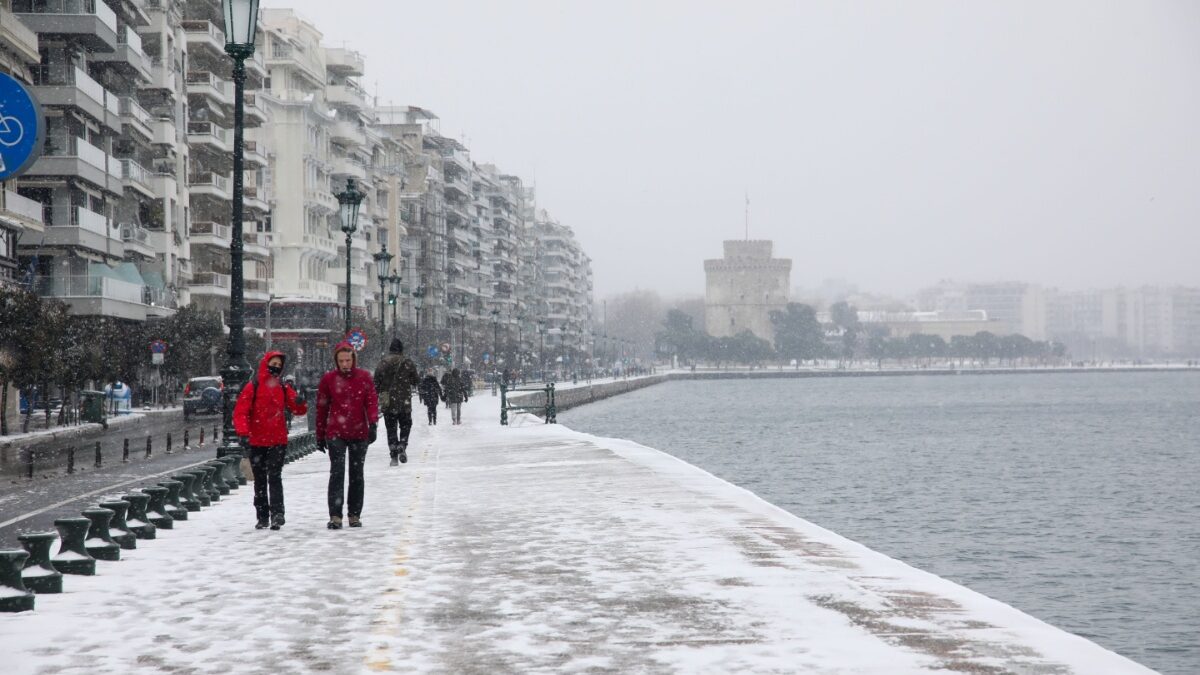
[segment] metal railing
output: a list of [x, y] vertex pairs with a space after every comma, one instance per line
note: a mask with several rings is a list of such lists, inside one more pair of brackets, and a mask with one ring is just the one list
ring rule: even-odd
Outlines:
[[[536, 414], [540, 411], [545, 424], [556, 423], [555, 387], [554, 383], [548, 383], [541, 387], [513, 387], [506, 384], [500, 384], [501, 409], [500, 418], [501, 425], [509, 425], [509, 411], [530, 412]], [[544, 396], [542, 404], [514, 405], [509, 402], [508, 397], [513, 392], [523, 392], [540, 393]]]
[[43, 204], [34, 200], [30, 199], [10, 190], [4, 190], [3, 208], [8, 211], [40, 223], [44, 223]]
[[115, 33], [118, 31], [117, 14], [103, 2], [96, 0], [14, 0], [12, 7], [13, 13], [65, 15], [94, 15]]
[[42, 295], [57, 297], [99, 297], [140, 304], [143, 302], [143, 285], [112, 278], [86, 275], [42, 277], [39, 281], [39, 291]]

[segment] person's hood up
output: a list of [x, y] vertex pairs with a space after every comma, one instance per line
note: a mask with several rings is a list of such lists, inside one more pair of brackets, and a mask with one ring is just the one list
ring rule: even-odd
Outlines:
[[403, 341], [398, 337], [394, 337], [391, 342], [388, 351], [392, 354], [402, 354], [404, 349]]
[[334, 370], [338, 370], [337, 361], [337, 356], [340, 352], [347, 351], [352, 355], [352, 368], [357, 368], [357, 353], [349, 341], [342, 341], [336, 345], [333, 351]]
[[260, 361], [258, 369], [258, 376], [260, 379], [270, 376], [268, 369], [268, 362], [273, 358], [277, 356], [283, 360], [283, 365], [286, 365], [286, 355], [280, 351], [267, 351]]

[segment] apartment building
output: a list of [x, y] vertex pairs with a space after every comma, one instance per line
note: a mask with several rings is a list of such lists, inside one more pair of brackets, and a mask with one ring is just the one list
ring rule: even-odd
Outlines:
[[1200, 357], [1200, 288], [1143, 286], [1138, 288], [1120, 288], [1079, 291], [1052, 291], [1047, 302], [1047, 329], [1052, 339], [1067, 344], [1073, 354], [1081, 357], [1110, 358]]
[[965, 283], [943, 281], [932, 287], [921, 290], [918, 294], [918, 308], [922, 311], [964, 312], [971, 310], [983, 310], [996, 329], [1006, 333], [1018, 333], [1033, 340], [1043, 340], [1047, 339], [1046, 320], [1046, 291], [1038, 285], [1021, 282]]

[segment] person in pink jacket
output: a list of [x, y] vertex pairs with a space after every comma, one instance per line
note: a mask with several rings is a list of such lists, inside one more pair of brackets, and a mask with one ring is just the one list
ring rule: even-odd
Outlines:
[[[350, 527], [360, 527], [365, 488], [364, 477], [365, 458], [369, 445], [375, 441], [379, 416], [378, 398], [371, 373], [358, 367], [356, 353], [349, 342], [341, 342], [334, 349], [335, 368], [324, 375], [319, 383], [317, 399], [316, 434], [318, 449], [328, 453], [330, 461], [330, 476], [328, 488], [329, 529], [341, 529], [343, 505], [346, 501]], [[347, 495], [345, 474], [347, 455], [349, 459], [349, 486]]]

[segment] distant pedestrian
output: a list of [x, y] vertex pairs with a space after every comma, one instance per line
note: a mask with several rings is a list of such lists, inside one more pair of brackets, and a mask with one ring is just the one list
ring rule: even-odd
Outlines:
[[256, 529], [270, 528], [277, 531], [285, 522], [284, 498], [281, 476], [288, 439], [287, 412], [298, 415], [307, 414], [307, 406], [303, 396], [288, 382], [281, 381], [286, 356], [281, 352], [271, 351], [265, 354], [259, 365], [257, 377], [252, 379], [240, 393], [233, 414], [235, 431], [249, 450], [249, 458], [254, 479], [254, 504], [257, 518]]
[[437, 406], [443, 395], [443, 391], [434, 373], [433, 369], [428, 369], [425, 376], [418, 385], [418, 393], [427, 411], [427, 419], [429, 425], [437, 425]]
[[398, 338], [393, 338], [387, 355], [381, 359], [374, 373], [374, 384], [378, 393], [384, 420], [392, 466], [407, 462], [407, 448], [412, 425], [412, 388], [419, 383], [420, 378], [415, 365], [411, 360], [403, 356], [403, 342]]
[[[357, 355], [350, 343], [343, 341], [334, 348], [335, 368], [324, 375], [318, 385], [316, 436], [319, 450], [327, 452], [330, 460], [330, 476], [328, 488], [329, 529], [341, 529], [343, 505], [346, 501], [350, 527], [360, 527], [365, 488], [364, 477], [364, 464], [369, 445], [376, 440], [379, 414], [378, 399], [371, 374], [367, 371], [357, 367]], [[349, 461], [349, 486], [347, 495], [345, 479], [347, 456]]]
[[461, 424], [461, 405], [469, 399], [469, 392], [466, 377], [456, 368], [444, 375], [442, 380], [443, 398], [449, 405], [452, 419], [452, 424], [456, 425]]

